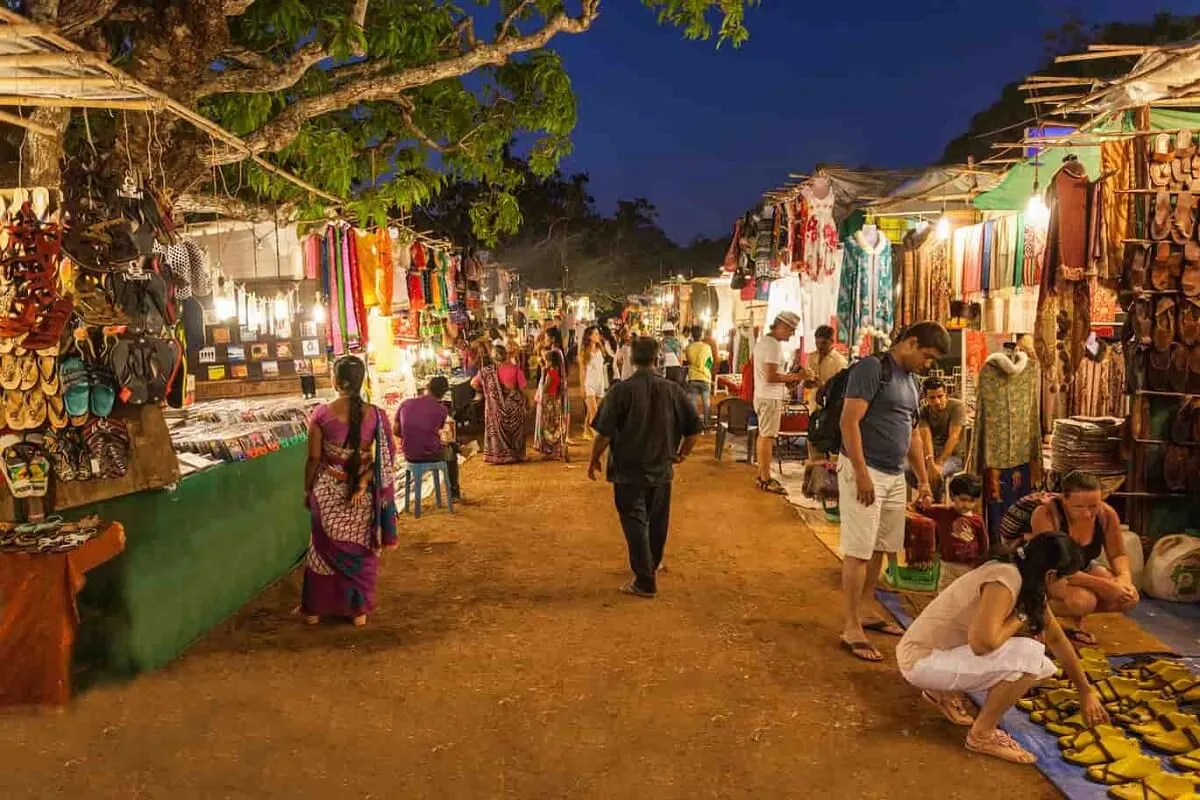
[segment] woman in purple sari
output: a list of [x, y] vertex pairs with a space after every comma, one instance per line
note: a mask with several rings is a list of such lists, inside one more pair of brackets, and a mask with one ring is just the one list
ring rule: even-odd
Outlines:
[[361, 400], [366, 365], [357, 357], [345, 356], [335, 364], [336, 401], [316, 407], [310, 419], [305, 477], [305, 502], [312, 514], [311, 541], [306, 557], [300, 612], [309, 624], [316, 625], [324, 615], [348, 618], [357, 626], [364, 625], [374, 605], [380, 551], [396, 546], [393, 458], [394, 445], [384, 411]]

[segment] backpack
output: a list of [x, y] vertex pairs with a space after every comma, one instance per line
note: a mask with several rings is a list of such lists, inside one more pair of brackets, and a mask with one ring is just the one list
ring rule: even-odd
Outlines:
[[[818, 452], [831, 453], [840, 451], [842, 442], [840, 424], [844, 400], [844, 396], [850, 372], [857, 364], [839, 372], [822, 387], [817, 396], [818, 409], [810, 416], [808, 440]], [[880, 387], [890, 382], [892, 374], [891, 361], [885, 357], [874, 355], [868, 357], [880, 359], [881, 364]]]

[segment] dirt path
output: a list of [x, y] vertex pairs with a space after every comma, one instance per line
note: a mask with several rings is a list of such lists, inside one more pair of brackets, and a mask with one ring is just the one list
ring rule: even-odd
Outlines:
[[441, 512], [402, 526], [408, 544], [387, 559], [380, 589], [381, 607], [366, 631], [337, 626], [309, 632], [285, 615], [297, 596], [296, 578], [277, 586], [169, 668], [125, 686], [92, 690], [62, 716], [0, 719], [0, 798], [139, 798], [191, 800], [286, 798], [657, 798], [985, 798], [1001, 784], [1009, 796], [1033, 799], [1059, 796], [1034, 770], [967, 756], [960, 733], [929, 710], [900, 680], [891, 657], [884, 667], [859, 663], [837, 649], [836, 563], [782, 500], [754, 492], [747, 466], [716, 462], [707, 448], [680, 470], [662, 596], [650, 602], [617, 594], [628, 568], [608, 486], [588, 483], [583, 466], [539, 463], [492, 469], [475, 458], [464, 470], [464, 487], [474, 501], [452, 517]]

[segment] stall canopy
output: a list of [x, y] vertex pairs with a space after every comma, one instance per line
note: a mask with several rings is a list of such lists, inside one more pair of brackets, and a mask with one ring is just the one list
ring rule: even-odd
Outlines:
[[1000, 172], [974, 168], [952, 167], [932, 167], [903, 183], [885, 198], [871, 204], [870, 211], [876, 214], [904, 216], [914, 216], [971, 208], [970, 200], [977, 195], [995, 188], [1002, 181]]
[[1062, 114], [1077, 113], [1103, 114], [1165, 101], [1177, 104], [1200, 104], [1200, 42], [1189, 41], [1174, 44], [1119, 50], [1114, 46], [1112, 58], [1135, 54], [1141, 50], [1141, 56], [1131, 70], [1120, 78], [1097, 85], [1080, 97], [1070, 99], [1057, 108], [1057, 112]]

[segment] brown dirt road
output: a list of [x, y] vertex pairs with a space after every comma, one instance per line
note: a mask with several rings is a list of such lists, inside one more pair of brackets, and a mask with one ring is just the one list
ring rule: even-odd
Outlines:
[[295, 576], [275, 587], [169, 668], [126, 685], [92, 690], [61, 716], [0, 718], [0, 798], [204, 799], [541, 798], [932, 798], [1059, 797], [1036, 771], [968, 755], [961, 736], [899, 680], [886, 638], [889, 662], [877, 667], [855, 661], [838, 648], [837, 563], [783, 501], [754, 491], [748, 466], [715, 461], [707, 448], [680, 469], [661, 597], [650, 602], [617, 594], [628, 568], [608, 486], [588, 483], [583, 464], [540, 463], [490, 468], [475, 458], [464, 469], [464, 488], [474, 500], [453, 516], [441, 512], [401, 523], [406, 545], [385, 559], [378, 611], [365, 631], [337, 625], [310, 632], [286, 615], [298, 596]]

